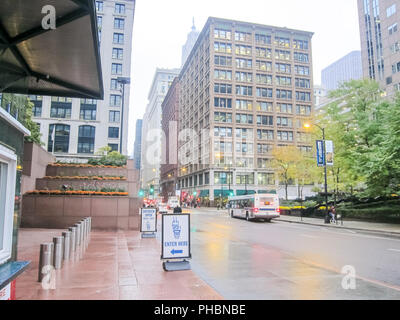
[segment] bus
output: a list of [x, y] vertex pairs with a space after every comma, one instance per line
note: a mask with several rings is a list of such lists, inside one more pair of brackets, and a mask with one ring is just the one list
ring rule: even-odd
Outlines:
[[279, 196], [276, 194], [269, 193], [267, 194], [258, 194], [239, 196], [229, 197], [229, 201], [228, 206], [229, 213], [232, 218], [243, 218], [248, 221], [255, 220], [264, 220], [268, 222], [272, 222], [272, 219], [279, 218], [280, 216]]

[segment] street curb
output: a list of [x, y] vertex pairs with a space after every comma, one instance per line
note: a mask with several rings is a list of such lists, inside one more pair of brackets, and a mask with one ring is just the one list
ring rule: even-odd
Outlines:
[[307, 225], [308, 225], [331, 228], [340, 230], [342, 229], [359, 231], [365, 233], [378, 234], [385, 235], [397, 238], [400, 238], [400, 232], [393, 232], [380, 230], [376, 230], [357, 228], [345, 227], [340, 226], [324, 225], [306, 222], [298, 221], [284, 220], [281, 218], [278, 219], [274, 221], [280, 221], [290, 223], [302, 224]]

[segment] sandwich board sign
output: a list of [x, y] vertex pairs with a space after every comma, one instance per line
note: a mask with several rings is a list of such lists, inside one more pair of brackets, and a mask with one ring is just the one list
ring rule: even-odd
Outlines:
[[155, 208], [141, 208], [141, 219], [140, 230], [142, 234], [142, 238], [154, 238], [157, 231], [157, 213]]
[[190, 236], [190, 214], [164, 214], [162, 217], [162, 249], [161, 260], [185, 260], [178, 262], [172, 262], [168, 261], [163, 263], [164, 269], [167, 271], [182, 270], [186, 270], [190, 269], [190, 265], [185, 259], [191, 259]]

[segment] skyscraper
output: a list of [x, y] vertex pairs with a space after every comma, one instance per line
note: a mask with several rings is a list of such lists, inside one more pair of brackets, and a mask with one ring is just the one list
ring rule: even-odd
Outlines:
[[134, 155], [135, 169], [140, 170], [141, 164], [141, 153], [142, 133], [142, 127], [143, 121], [142, 119], [138, 119], [136, 123], [136, 130], [134, 146]]
[[312, 151], [311, 135], [303, 130], [303, 124], [313, 112], [313, 90], [311, 40], [313, 34], [309, 32], [216, 18], [209, 18], [179, 76], [181, 86], [179, 120], [179, 131], [188, 130], [192, 132], [192, 136], [179, 141], [179, 157], [181, 161], [178, 174], [178, 182], [184, 196], [195, 194], [202, 198], [207, 198], [212, 202], [222, 196], [227, 196], [233, 191], [236, 195], [267, 190], [277, 186], [271, 164], [272, 156], [271, 152], [274, 146], [294, 145], [305, 151]]
[[151, 185], [153, 185], [155, 190], [154, 195], [159, 195], [160, 185], [161, 145], [162, 141], [161, 118], [161, 106], [168, 91], [175, 77], [179, 75], [180, 69], [163, 69], [157, 68], [148, 97], [149, 102], [147, 106], [145, 114], [143, 118], [142, 137], [141, 171], [141, 187], [148, 190]]
[[352, 80], [357, 80], [363, 78], [361, 55], [361, 51], [353, 51], [330, 65], [322, 70], [321, 74], [322, 84], [322, 88], [326, 90], [327, 92], [338, 89], [339, 85], [345, 82]]
[[364, 78], [369, 78], [374, 79], [380, 83], [382, 89], [386, 90], [388, 96], [393, 96], [400, 88], [400, 34], [398, 25], [400, 17], [400, 0], [358, 0], [359, 21], [361, 42], [362, 62]]
[[200, 33], [200, 32], [196, 30], [195, 24], [194, 21], [194, 17], [193, 19], [193, 23], [191, 32], [188, 34], [186, 43], [183, 45], [182, 50], [182, 68], [190, 54], [191, 51], [195, 44]]
[[96, 2], [97, 20], [104, 88], [104, 101], [98, 101], [91, 99], [75, 99], [59, 97], [35, 96], [30, 96], [34, 106], [33, 111], [34, 121], [39, 125], [45, 147], [49, 152], [53, 152], [58, 160], [74, 161], [81, 162], [93, 156], [98, 149], [108, 145], [114, 150], [127, 154], [129, 99], [129, 84], [125, 85], [123, 93], [122, 81], [130, 77], [131, 63], [132, 33], [135, 8], [135, 0], [104, 0]]

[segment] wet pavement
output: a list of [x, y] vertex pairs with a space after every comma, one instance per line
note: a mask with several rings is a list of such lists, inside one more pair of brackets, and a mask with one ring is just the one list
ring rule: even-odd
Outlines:
[[37, 282], [38, 276], [39, 243], [50, 242], [53, 237], [61, 234], [62, 230], [28, 229], [20, 229], [18, 259], [23, 260], [31, 260], [32, 262], [27, 271], [20, 276], [16, 283], [16, 299], [31, 300], [131, 300], [137, 299], [144, 300], [207, 300], [222, 299], [222, 297], [191, 271], [165, 272], [162, 268], [160, 257], [161, 252], [160, 245], [156, 239], [141, 239], [139, 232], [92, 232], [90, 241], [86, 249], [81, 246], [81, 250], [75, 253], [72, 260], [65, 263], [62, 269], [55, 271], [55, 290], [46, 290]]
[[[263, 223], [230, 218], [225, 211], [205, 209], [193, 209], [191, 221], [192, 233], [192, 269], [226, 299], [391, 299], [400, 299], [400, 239], [390, 238], [384, 236], [366, 235], [355, 231], [314, 226], [291, 224], [283, 222]], [[355, 290], [347, 289], [352, 282], [342, 271], [355, 269]]]

